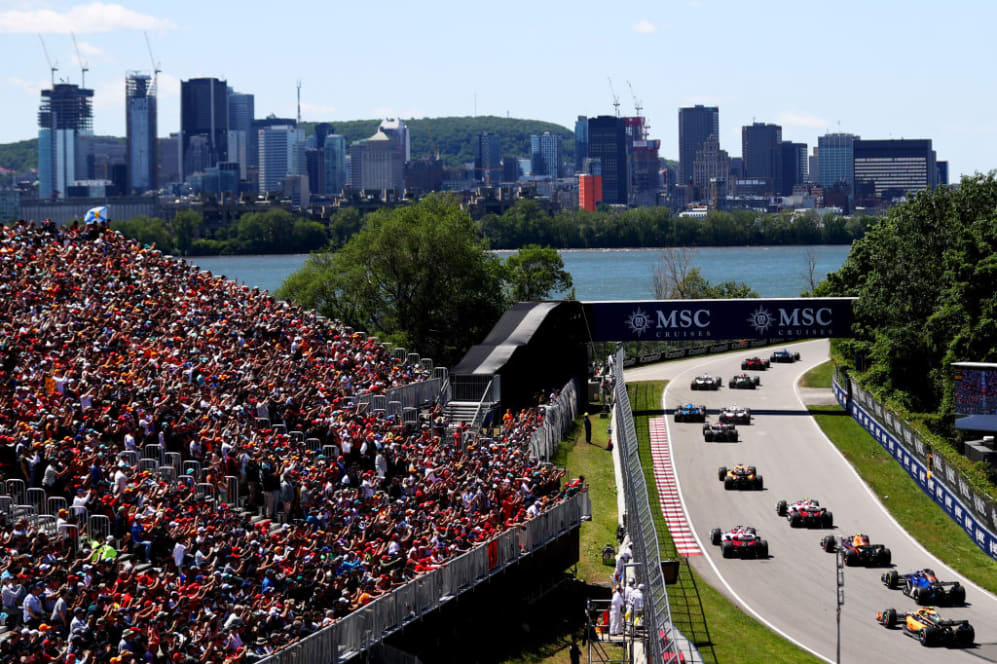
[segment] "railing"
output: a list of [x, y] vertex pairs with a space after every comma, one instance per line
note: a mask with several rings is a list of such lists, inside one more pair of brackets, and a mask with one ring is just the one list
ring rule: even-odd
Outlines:
[[564, 385], [555, 401], [551, 404], [544, 406], [545, 412], [543, 424], [533, 432], [530, 443], [530, 449], [531, 457], [549, 461], [563, 436], [573, 424], [578, 412], [577, 380], [573, 379]]
[[498, 379], [496, 377], [492, 377], [485, 388], [479, 401], [470, 425], [470, 429], [472, 432], [476, 432], [480, 430], [486, 411], [485, 406], [487, 399], [491, 395], [493, 382]]
[[384, 595], [333, 624], [272, 655], [258, 661], [267, 664], [338, 664], [379, 643], [386, 637], [449, 601], [478, 583], [504, 570], [519, 560], [580, 525], [587, 512], [587, 492], [581, 492], [568, 498], [521, 526], [506, 531], [489, 541], [449, 561], [439, 569], [425, 573], [388, 594]]
[[648, 640], [647, 662], [662, 662], [666, 654], [675, 658], [667, 661], [679, 661], [678, 633], [671, 619], [670, 608], [661, 567], [660, 550], [644, 476], [638, 452], [638, 441], [628, 394], [623, 376], [624, 354], [621, 347], [616, 356], [615, 369], [615, 431], [622, 469], [626, 510], [626, 527], [630, 538], [634, 560], [642, 564], [636, 568], [637, 578], [646, 586], [644, 617], [648, 634], [658, 636]]
[[451, 393], [453, 401], [474, 402], [479, 400], [488, 385], [492, 386], [485, 396], [485, 401], [496, 402], [501, 401], [500, 379], [499, 375], [450, 375]]
[[[933, 451], [930, 445], [898, 415], [883, 406], [869, 393], [848, 377], [841, 376], [836, 368], [832, 383], [833, 390], [838, 403], [886, 450], [917, 483], [923, 491], [953, 519], [986, 554], [997, 561], [997, 504], [991, 496], [973, 488], [964, 474], [949, 463], [943, 455]], [[849, 384], [852, 397], [849, 401]]]

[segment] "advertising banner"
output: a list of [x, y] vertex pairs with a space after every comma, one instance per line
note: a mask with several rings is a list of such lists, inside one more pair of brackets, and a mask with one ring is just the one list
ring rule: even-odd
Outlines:
[[810, 338], [845, 337], [851, 334], [853, 298], [796, 298], [792, 299], [747, 299], [584, 302], [593, 341], [701, 340], [706, 343], [732, 339], [784, 339], [788, 341]]

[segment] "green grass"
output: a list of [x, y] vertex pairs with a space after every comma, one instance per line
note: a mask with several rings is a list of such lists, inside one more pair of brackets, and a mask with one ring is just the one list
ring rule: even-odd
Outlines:
[[[696, 645], [707, 664], [716, 663], [770, 664], [775, 662], [806, 663], [821, 661], [773, 632], [737, 607], [719, 592], [710, 586], [686, 563], [681, 567], [678, 583], [668, 587], [669, 602], [673, 621], [680, 631]], [[660, 509], [655, 509], [660, 503], [654, 478], [649, 443], [648, 416], [635, 417], [640, 457], [663, 558], [679, 558]], [[665, 381], [650, 381], [627, 384], [633, 411], [658, 410]]]
[[808, 408], [824, 432], [841, 451], [902, 527], [934, 555], [980, 586], [992, 592], [997, 591], [997, 564], [978, 547], [941, 507], [925, 494], [888, 452], [883, 449], [853, 418], [841, 416], [842, 410], [839, 406], [813, 406]]
[[801, 386], [807, 388], [831, 388], [834, 369], [834, 363], [830, 360], [816, 366], [803, 375], [800, 381]]

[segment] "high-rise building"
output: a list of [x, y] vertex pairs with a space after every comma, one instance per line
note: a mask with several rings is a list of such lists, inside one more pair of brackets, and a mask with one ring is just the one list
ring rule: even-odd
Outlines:
[[655, 204], [660, 181], [659, 168], [659, 159], [660, 139], [634, 140], [631, 156], [632, 162], [632, 188], [634, 203], [643, 206], [650, 206]]
[[499, 135], [483, 132], [474, 138], [474, 175], [475, 179], [486, 184], [498, 183], [502, 179], [501, 152], [501, 141]]
[[807, 182], [811, 184], [818, 184], [819, 172], [819, 147], [814, 145], [812, 154], [808, 159], [809, 170], [807, 176]]
[[552, 178], [560, 177], [561, 151], [561, 143], [562, 139], [560, 135], [545, 132], [541, 135], [531, 135], [530, 139], [531, 145], [531, 152], [532, 172], [533, 176], [548, 176]]
[[948, 161], [944, 160], [936, 160], [936, 186], [947, 186], [949, 183]]
[[228, 142], [227, 146], [228, 160], [239, 164], [239, 176], [241, 180], [247, 180], [249, 168], [258, 166], [258, 153], [257, 136], [253, 126], [255, 110], [255, 100], [253, 94], [239, 93], [228, 87]]
[[807, 173], [807, 144], [784, 141], [781, 145], [782, 179], [782, 188], [780, 194], [786, 196], [791, 195], [794, 187], [806, 183]]
[[158, 139], [159, 181], [161, 185], [177, 183], [180, 182], [180, 169], [179, 165], [180, 143], [180, 138], [179, 133], [173, 132], [166, 138]]
[[588, 156], [588, 117], [580, 115], [576, 119], [574, 134], [575, 164], [575, 172], [581, 172], [584, 161]]
[[259, 159], [259, 192], [264, 193], [280, 190], [280, 181], [288, 175], [303, 175], [305, 168], [304, 157], [304, 148], [305, 138], [302, 131], [290, 125], [278, 125], [258, 129]]
[[92, 104], [93, 90], [82, 88], [73, 84], [54, 84], [52, 89], [41, 91], [41, 102], [38, 115], [39, 128], [38, 145], [39, 155], [38, 160], [39, 198], [66, 198], [69, 188], [75, 181], [87, 179], [87, 139], [92, 136]]
[[158, 188], [157, 125], [157, 101], [156, 80], [148, 75], [133, 72], [127, 75], [126, 80], [127, 185], [128, 193], [138, 193]]
[[337, 195], [341, 193], [347, 182], [346, 173], [346, 142], [343, 136], [336, 134], [330, 134], [325, 137], [323, 146], [324, 180], [325, 189], [318, 193]]
[[857, 202], [860, 198], [865, 204], [872, 199], [888, 201], [921, 191], [933, 189], [937, 183], [936, 160], [931, 139], [869, 140], [856, 139], [853, 143], [854, 175], [853, 181]]
[[630, 199], [630, 190], [631, 182], [628, 138], [623, 118], [612, 116], [599, 116], [588, 120], [589, 157], [600, 160], [602, 172], [603, 198], [604, 203], [627, 205]]
[[853, 144], [860, 136], [844, 133], [832, 133], [818, 137], [818, 163], [817, 184], [825, 188], [834, 187], [844, 188], [850, 194], [853, 189]]
[[392, 190], [400, 192], [404, 189], [404, 176], [403, 155], [396, 140], [388, 136], [383, 130], [379, 130], [369, 138], [353, 143], [350, 148], [350, 187], [357, 190]]
[[751, 125], [742, 127], [742, 154], [746, 178], [771, 178], [773, 185], [773, 189], [770, 193], [782, 193], [782, 153], [780, 145], [782, 141], [782, 128], [778, 125], [755, 122]]
[[409, 131], [403, 120], [393, 118], [384, 120], [379, 124], [379, 130], [396, 142], [404, 163], [410, 162], [410, 142]]
[[506, 154], [502, 161], [503, 166], [502, 173], [502, 182], [516, 182], [520, 176], [519, 163], [515, 157]]
[[602, 201], [602, 176], [584, 173], [580, 173], [578, 177], [579, 207], [590, 212], [594, 212], [598, 203]]
[[180, 155], [181, 179], [195, 172], [201, 171], [222, 161], [228, 161], [228, 111], [226, 82], [215, 78], [198, 78], [181, 82], [181, 136]]
[[702, 199], [707, 195], [710, 181], [716, 178], [724, 178], [724, 183], [731, 170], [730, 159], [727, 152], [721, 149], [716, 135], [711, 134], [703, 143], [702, 147], [697, 153], [694, 163], [692, 182], [699, 193], [698, 198]]
[[683, 185], [687, 185], [693, 177], [694, 162], [697, 154], [702, 148], [704, 142], [708, 136], [713, 135], [719, 137], [719, 107], [706, 107], [701, 105], [679, 109], [679, 176]]

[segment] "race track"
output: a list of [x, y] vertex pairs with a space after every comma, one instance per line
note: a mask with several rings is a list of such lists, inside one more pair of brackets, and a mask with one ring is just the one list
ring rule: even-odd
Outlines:
[[[916, 609], [915, 603], [898, 590], [887, 590], [879, 580], [884, 568], [849, 567], [845, 569], [845, 601], [841, 618], [841, 662], [962, 662], [997, 661], [997, 598], [971, 584], [925, 551], [893, 521], [876, 498], [807, 413], [794, 386], [803, 372], [828, 359], [828, 342], [823, 340], [795, 344], [788, 348], [801, 354], [801, 362], [773, 365], [768, 371], [747, 373], [761, 376], [761, 386], [755, 390], [732, 390], [727, 387], [728, 378], [740, 372], [741, 359], [753, 355], [768, 358], [772, 349], [705, 357], [627, 370], [626, 380], [670, 379], [665, 395], [667, 424], [682, 500], [704, 553], [705, 575], [708, 580], [775, 629], [830, 662], [835, 660], [835, 556], [819, 549], [822, 535], [846, 536], [860, 531], [892, 549], [893, 567], [901, 573], [923, 567], [933, 567], [943, 581], [958, 580], [967, 586], [967, 606], [939, 609], [945, 617], [970, 619], [976, 631], [976, 647], [965, 650], [924, 647], [898, 630], [887, 630], [875, 622], [875, 612], [893, 606], [901, 612]], [[704, 443], [700, 424], [675, 423], [670, 410], [689, 402], [707, 405], [715, 422], [717, 409], [731, 403], [749, 407], [755, 415], [753, 425], [738, 427], [741, 443]], [[766, 560], [724, 559], [708, 539], [712, 527], [727, 529], [738, 524], [754, 526], [769, 543], [770, 557]], [[834, 529], [793, 529], [774, 512], [777, 500], [790, 502], [807, 497], [817, 499], [834, 514]], [[766, 483], [764, 491], [725, 491], [716, 474], [719, 465], [754, 464]], [[691, 378], [704, 373], [723, 377], [723, 387], [716, 392], [690, 391]]]

